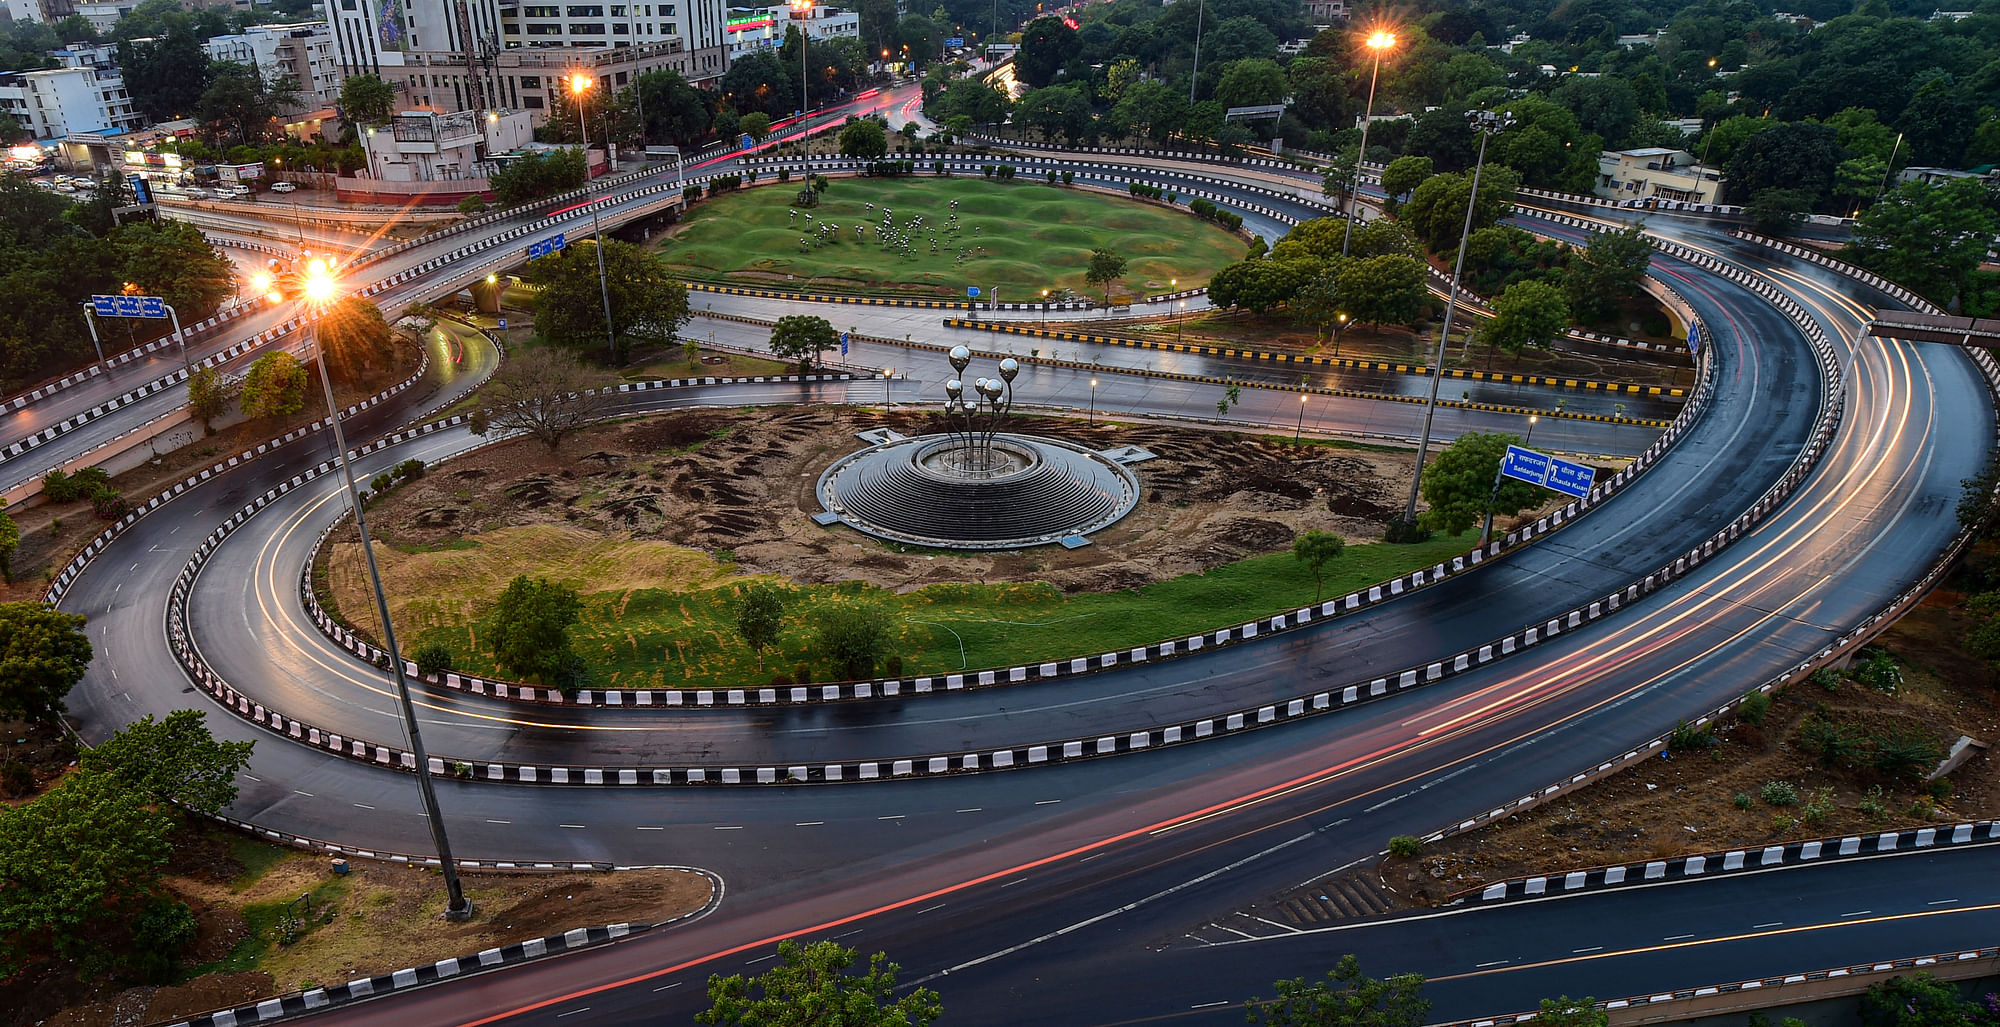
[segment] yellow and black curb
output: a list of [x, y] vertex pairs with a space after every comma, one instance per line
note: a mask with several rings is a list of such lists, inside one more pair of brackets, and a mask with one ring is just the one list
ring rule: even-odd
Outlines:
[[[964, 309], [968, 303], [964, 300], [934, 300], [840, 295], [836, 294], [814, 294], [802, 292], [718, 285], [684, 281], [685, 287], [691, 291], [730, 295], [798, 301], [934, 309]], [[1007, 304], [1010, 309], [1039, 309], [1040, 304]], [[1055, 305], [1052, 310], [1082, 309], [1082, 307]]]
[[[1042, 365], [1171, 381], [1245, 387], [1310, 395], [1423, 405], [1426, 398], [1348, 389], [1306, 386], [1279, 382], [1254, 382], [1231, 378], [1096, 364], [1040, 356], [1022, 357], [1017, 353], [977, 353], [981, 356], [1006, 357]], [[1440, 398], [1438, 405], [1457, 409], [1573, 420], [1664, 429], [1671, 425], [1671, 421], [1604, 415]], [[858, 340], [919, 350], [946, 353], [951, 346], [863, 335], [857, 335]], [[716, 312], [702, 312], [700, 316], [744, 324], [771, 326], [772, 321], [740, 315]]]
[[[1429, 366], [1168, 342], [1056, 330], [958, 318], [946, 318], [945, 327], [1077, 342], [1323, 368], [1429, 376]], [[1544, 386], [1610, 393], [1685, 399], [1684, 388], [1648, 386], [1583, 379], [1500, 373], [1447, 368], [1443, 376], [1456, 379], [1507, 384]]]

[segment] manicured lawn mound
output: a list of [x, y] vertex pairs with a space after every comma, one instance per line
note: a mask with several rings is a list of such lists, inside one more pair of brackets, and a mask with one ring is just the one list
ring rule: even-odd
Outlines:
[[[1107, 246], [1128, 258], [1127, 273], [1111, 294], [1115, 298], [1169, 291], [1175, 278], [1185, 287], [1205, 282], [1214, 269], [1241, 257], [1244, 244], [1240, 238], [1187, 214], [1100, 193], [1023, 181], [1000, 183], [983, 179], [918, 177], [899, 179], [835, 179], [816, 209], [794, 208], [797, 182], [754, 187], [702, 202], [660, 247], [663, 259], [677, 272], [697, 281], [960, 298], [968, 285], [999, 290], [1002, 302], [1037, 299], [1043, 289], [1069, 289], [1088, 296], [1102, 291], [1083, 279], [1091, 249]], [[909, 257], [884, 249], [876, 231], [886, 206], [899, 227], [918, 214], [925, 219]], [[818, 243], [818, 222], [840, 226], [838, 235]], [[958, 200], [959, 232], [948, 231], [952, 200]], [[939, 252], [930, 252], [931, 234], [935, 234]], [[801, 239], [815, 240], [802, 251]]]

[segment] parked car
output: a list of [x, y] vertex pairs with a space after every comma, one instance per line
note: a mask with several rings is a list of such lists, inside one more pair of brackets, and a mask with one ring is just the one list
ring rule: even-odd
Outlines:
[[279, 193], [289, 193], [295, 191], [297, 187], [295, 183], [288, 181], [280, 181], [272, 184], [270, 188], [272, 192]]

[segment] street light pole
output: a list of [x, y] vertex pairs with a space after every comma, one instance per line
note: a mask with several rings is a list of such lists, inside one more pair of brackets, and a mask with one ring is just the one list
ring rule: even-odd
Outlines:
[[1092, 377], [1089, 381], [1090, 393], [1090, 410], [1089, 421], [1090, 425], [1094, 426], [1095, 397], [1095, 392], [1098, 386], [1099, 382], [1096, 377]]
[[[608, 359], [613, 367], [619, 364], [612, 316], [598, 207], [595, 200], [591, 200], [591, 218], [603, 313], [606, 324]], [[587, 121], [584, 115], [584, 96], [595, 83], [592, 78], [579, 72], [570, 76], [569, 85], [576, 99], [577, 113], [586, 167], [586, 190], [591, 177], [588, 153]]]
[[1354, 219], [1354, 213], [1360, 185], [1362, 163], [1366, 158], [1368, 134], [1372, 123], [1372, 106], [1375, 95], [1382, 52], [1396, 44], [1396, 36], [1392, 33], [1378, 30], [1368, 37], [1366, 44], [1374, 53], [1373, 67], [1360, 144], [1352, 179], [1348, 191], [1348, 208], [1345, 228], [1343, 234], [1342, 257], [1349, 255], [1349, 247]]
[[1516, 122], [1511, 112], [1467, 111], [1467, 120], [1481, 139], [1465, 220], [1449, 290], [1446, 311], [1432, 367], [1424, 420], [1404, 520], [1405, 527], [1415, 527], [1416, 509], [1425, 460], [1431, 437], [1445, 351], [1456, 308], [1468, 240], [1476, 205], [1487, 141]]
[[1297, 425], [1295, 429], [1295, 443], [1300, 442], [1302, 436], [1303, 416], [1308, 398], [1307, 394], [1301, 394], [1299, 398], [1300, 404]]
[[1197, 32], [1195, 39], [1191, 72], [1189, 103], [1190, 108], [1195, 104], [1196, 85], [1198, 81], [1199, 53], [1203, 21], [1205, 13], [1205, 0], [1201, 0], [1198, 4]]
[[800, 40], [801, 79], [800, 114], [802, 133], [802, 151], [807, 163], [807, 172], [810, 177], [810, 160], [811, 134], [807, 71], [808, 65], [806, 48], [810, 13], [813, 6], [812, 0], [792, 0], [793, 17], [798, 23]]
[[383, 642], [390, 665], [388, 671], [399, 701], [426, 818], [436, 847], [448, 893], [447, 920], [469, 920], [474, 910], [462, 887], [432, 783], [428, 758], [421, 736], [371, 540], [357, 491], [328, 368], [328, 353], [319, 345], [317, 314], [331, 297], [334, 287], [330, 269], [323, 260], [313, 260], [308, 267], [304, 297], [312, 309], [301, 329], [311, 332], [336, 450], [336, 462], [358, 530], [382, 629]]

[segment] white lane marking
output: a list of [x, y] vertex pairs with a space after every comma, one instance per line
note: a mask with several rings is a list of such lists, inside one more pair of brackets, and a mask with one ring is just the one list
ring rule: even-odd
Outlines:
[[1598, 951], [1602, 951], [1603, 946], [1591, 946], [1584, 948], [1574, 949], [1572, 954], [1581, 954]]
[[917, 911], [913, 915], [920, 915], [940, 909], [945, 907], [946, 903], [940, 903]]
[[1781, 926], [1784, 922], [1781, 921], [1777, 922], [1772, 922], [1753, 925], [1751, 930], [1758, 930], [1772, 927]]
[[372, 810], [377, 809], [374, 806], [367, 804], [356, 802], [351, 805], [360, 808]]
[[855, 935], [861, 933], [862, 929], [856, 929], [836, 936], [831, 940], [837, 940]]
[[983, 808], [975, 807], [971, 808], [959, 809], [955, 812], [962, 813], [967, 813], [983, 811]]
[[664, 826], [640, 826], [635, 829], [643, 831], [660, 831], [664, 830]]
[[1053, 799], [1049, 800], [1040, 800], [1035, 802], [1034, 805], [1040, 805], [1060, 803], [1063, 800], [1057, 799]]
[[776, 958], [777, 953], [773, 953], [747, 961], [745, 965], [750, 965]]
[[807, 822], [798, 822], [793, 826], [821, 826], [825, 823], [822, 821], [811, 821]]
[[294, 793], [307, 797], [315, 797], [313, 793], [302, 791], [304, 790], [293, 789]]
[[1853, 917], [1864, 916], [1872, 913], [1872, 910], [1862, 910], [1840, 914], [1840, 917], [1844, 919]]
[[1476, 964], [1476, 969], [1482, 969], [1502, 965], [1511, 961], [1507, 959], [1503, 959], [1482, 963]]
[[654, 993], [656, 993], [680, 986], [681, 982], [675, 982], [658, 988], [652, 989]]
[[905, 815], [898, 814], [898, 815], [879, 816], [877, 821], [897, 820], [904, 819]]
[[1029, 878], [1023, 877], [1002, 885], [1001, 888], [1009, 888], [1024, 882]]
[[262, 779], [246, 773], [242, 775], [248, 779], [262, 784]]
[[1106, 853], [1098, 852], [1079, 860], [1079, 863], [1086, 862], [1102, 857]]
[[580, 1008], [557, 1014], [556, 1018], [561, 1018], [580, 1013], [589, 1011], [590, 1007], [580, 1007]]
[[1201, 1009], [1218, 1007], [1232, 1004], [1232, 1000], [1222, 1000], [1218, 1001], [1193, 1005], [1188, 1008], [1192, 1009]]
[[485, 821], [490, 824], [511, 825], [511, 821], [502, 819], [492, 819], [490, 818]]
[[558, 824], [559, 828], [570, 829], [584, 829], [586, 825], [576, 824]]
[[1955, 903], [1959, 901], [1955, 898], [1948, 898], [1950, 899], [1934, 900], [1926, 904], [1932, 906]]
[[719, 831], [740, 830], [744, 828], [740, 825], [733, 825], [729, 826], [717, 826], [713, 829]]
[[1667, 937], [1662, 940], [1667, 941], [1674, 941], [1687, 939], [1695, 937], [1693, 933], [1687, 933]]

